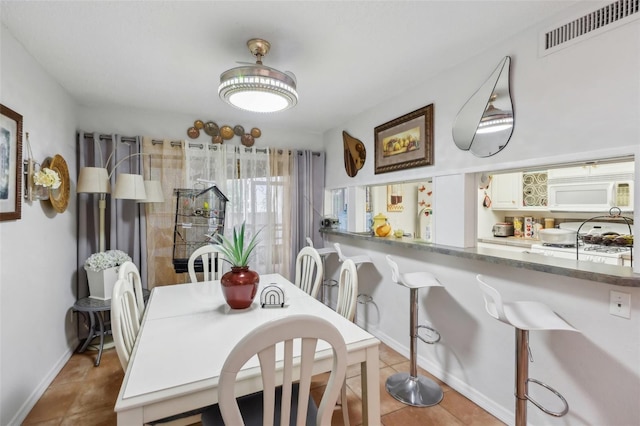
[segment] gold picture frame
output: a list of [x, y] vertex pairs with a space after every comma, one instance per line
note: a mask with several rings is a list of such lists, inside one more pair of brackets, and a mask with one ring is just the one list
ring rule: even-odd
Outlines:
[[23, 119], [22, 115], [5, 106], [0, 103], [0, 221], [17, 220], [21, 218], [22, 182], [22, 143]]
[[375, 148], [375, 174], [395, 171], [424, 166], [433, 165], [433, 103], [417, 110], [376, 127], [374, 132]]

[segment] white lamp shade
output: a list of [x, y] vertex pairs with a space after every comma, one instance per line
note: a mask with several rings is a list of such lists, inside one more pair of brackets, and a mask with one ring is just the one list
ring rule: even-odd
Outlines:
[[149, 181], [144, 181], [144, 185], [146, 194], [146, 198], [143, 200], [138, 201], [144, 203], [163, 203], [164, 201], [163, 188], [162, 190], [161, 182], [156, 180], [147, 180]]
[[142, 175], [122, 173], [117, 176], [113, 197], [116, 199], [146, 200], [146, 192]]
[[108, 173], [105, 168], [91, 167], [82, 167], [78, 178], [77, 189], [77, 193], [110, 193], [110, 187]]

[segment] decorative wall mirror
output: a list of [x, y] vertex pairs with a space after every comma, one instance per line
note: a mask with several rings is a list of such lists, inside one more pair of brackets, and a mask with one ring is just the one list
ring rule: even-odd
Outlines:
[[511, 59], [507, 55], [500, 63], [491, 75], [464, 105], [459, 112], [453, 124], [453, 138], [456, 146], [462, 150], [467, 150], [479, 157], [488, 157], [496, 154], [506, 146], [513, 132], [514, 120], [513, 107], [510, 92], [509, 72]]

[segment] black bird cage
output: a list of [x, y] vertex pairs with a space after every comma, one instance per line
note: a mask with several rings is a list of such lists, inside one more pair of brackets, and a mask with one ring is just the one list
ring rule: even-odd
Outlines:
[[[214, 239], [216, 235], [224, 233], [224, 227], [227, 197], [214, 185], [204, 189], [174, 189], [174, 196], [176, 200], [173, 246], [173, 264], [176, 273], [183, 273], [188, 271], [188, 261], [192, 253], [197, 249], [207, 244], [215, 243]], [[202, 272], [204, 268], [199, 258], [195, 265], [196, 272]]]

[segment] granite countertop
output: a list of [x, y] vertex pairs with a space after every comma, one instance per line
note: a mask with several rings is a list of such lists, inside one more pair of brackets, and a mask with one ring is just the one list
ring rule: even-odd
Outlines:
[[[353, 239], [366, 240], [377, 244], [411, 248], [423, 251], [488, 262], [495, 264], [531, 270], [582, 279], [596, 282], [629, 287], [640, 287], [640, 274], [633, 273], [632, 268], [576, 260], [555, 258], [527, 252], [515, 252], [485, 247], [469, 248], [461, 248], [428, 243], [423, 240], [407, 237], [397, 238], [392, 236], [383, 238], [372, 236], [370, 232], [348, 232], [331, 229], [322, 228], [320, 232], [327, 235], [333, 235]], [[530, 240], [532, 244], [536, 240]]]

